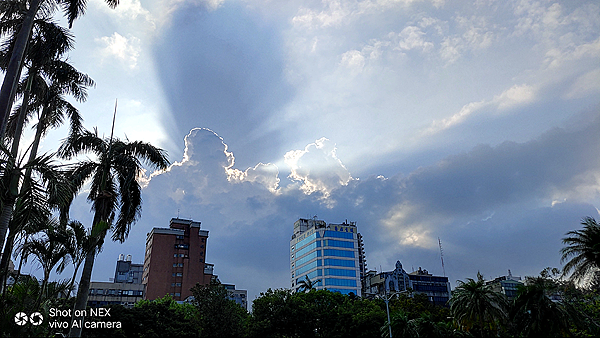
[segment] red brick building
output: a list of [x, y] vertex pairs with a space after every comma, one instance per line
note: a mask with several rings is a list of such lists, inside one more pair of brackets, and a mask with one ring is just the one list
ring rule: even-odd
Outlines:
[[173, 218], [170, 222], [170, 228], [154, 228], [147, 236], [143, 275], [142, 282], [145, 286], [145, 299], [152, 300], [169, 294], [176, 300], [183, 300], [192, 295], [190, 289], [197, 283], [205, 285], [209, 284], [213, 274], [213, 264], [205, 263], [206, 248], [208, 235], [208, 230], [200, 230], [200, 222], [185, 219]]

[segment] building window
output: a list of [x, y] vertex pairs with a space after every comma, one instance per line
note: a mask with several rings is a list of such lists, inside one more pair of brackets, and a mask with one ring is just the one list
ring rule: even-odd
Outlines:
[[176, 239], [184, 239], [184, 236], [182, 235], [178, 235], [177, 234]]
[[182, 277], [182, 273], [177, 273], [176, 276], [178, 277]]
[[176, 286], [181, 287], [182, 285], [182, 283], [176, 283]]
[[176, 297], [180, 297], [182, 295], [180, 293], [176, 293], [174, 294]]
[[179, 265], [177, 263], [173, 263], [173, 267], [177, 267]]

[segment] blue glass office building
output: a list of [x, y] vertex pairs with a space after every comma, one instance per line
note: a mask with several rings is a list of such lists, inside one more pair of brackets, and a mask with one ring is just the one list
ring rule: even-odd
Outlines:
[[328, 290], [345, 294], [353, 293], [359, 296], [361, 295], [361, 278], [366, 268], [361, 237], [357, 231], [356, 222], [345, 222], [341, 224], [326, 224], [323, 220], [309, 219], [300, 219], [294, 223], [294, 233], [290, 242], [290, 258], [291, 284], [292, 290], [297, 291], [301, 281], [308, 277], [312, 282], [316, 281], [315, 288]]

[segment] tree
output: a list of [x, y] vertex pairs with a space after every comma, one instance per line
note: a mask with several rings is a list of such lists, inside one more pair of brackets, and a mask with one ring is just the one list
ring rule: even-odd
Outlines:
[[[166, 169], [169, 163], [164, 151], [149, 144], [138, 141], [134, 142], [125, 142], [115, 138], [103, 139], [95, 133], [85, 131], [80, 134], [71, 134], [59, 149], [59, 156], [68, 160], [80, 154], [91, 153], [97, 156], [97, 160], [85, 160], [74, 164], [70, 170], [70, 178], [78, 191], [89, 178], [91, 183], [88, 201], [92, 203], [92, 209], [94, 213], [92, 229], [100, 224], [107, 224], [112, 233], [112, 239], [121, 243], [125, 241], [131, 228], [141, 213], [141, 188], [136, 179], [141, 175], [143, 169], [140, 160], [151, 166], [161, 169]], [[94, 260], [98, 250], [94, 248], [87, 253], [79, 285], [75, 310], [84, 310], [86, 306]], [[72, 328], [70, 335], [79, 337], [81, 333], [81, 329]], [[99, 247], [101, 247], [106, 233], [100, 234]]]
[[[37, 155], [37, 151], [41, 137], [46, 131], [49, 125], [55, 124], [62, 120], [62, 113], [66, 110], [73, 121], [72, 125], [79, 126], [81, 119], [76, 110], [67, 103], [55, 103], [57, 94], [70, 93], [81, 101], [86, 99], [86, 87], [93, 85], [93, 81], [86, 75], [78, 72], [65, 61], [60, 60], [63, 54], [72, 49], [74, 43], [72, 35], [45, 16], [35, 20], [35, 31], [31, 38], [24, 61], [25, 66], [28, 70], [27, 75], [20, 86], [20, 91], [23, 95], [23, 102], [11, 118], [10, 133], [12, 137], [11, 158], [16, 159], [7, 163], [7, 167], [4, 173], [5, 179], [10, 188], [6, 190], [2, 197], [3, 206], [0, 215], [0, 248], [3, 244], [16, 200], [20, 195], [18, 182], [23, 181], [21, 190], [26, 190], [31, 178], [31, 169], [26, 170], [23, 180], [14, 163], [17, 158], [23, 127], [28, 116], [43, 105], [42, 114], [39, 119], [35, 139], [31, 147], [29, 161], [33, 161]], [[0, 23], [0, 31], [14, 30], [23, 22], [19, 18]], [[14, 54], [14, 44], [8, 43], [0, 52], [3, 68], [6, 62], [7, 56]], [[5, 252], [12, 252], [13, 241], [16, 234], [9, 234]], [[7, 261], [2, 261], [1, 271], [6, 271]], [[50, 87], [45, 81], [51, 82]]]
[[252, 308], [252, 312], [249, 324], [250, 336], [255, 337], [286, 337], [299, 336], [296, 334], [303, 323], [303, 319], [300, 315], [299, 305], [296, 301], [295, 295], [290, 289], [277, 289], [275, 290], [269, 289], [253, 301]]
[[51, 272], [58, 263], [57, 271], [62, 273], [68, 261], [67, 251], [67, 244], [69, 240], [69, 234], [61, 229], [57, 221], [52, 219], [46, 219], [47, 224], [42, 227], [46, 228], [44, 232], [44, 236], [33, 239], [25, 244], [22, 248], [22, 255], [33, 255], [42, 266], [43, 274], [43, 278], [40, 293], [36, 304], [39, 305], [46, 290], [46, 286]]
[[226, 288], [217, 281], [211, 280], [210, 285], [203, 285], [197, 284], [191, 289], [194, 299], [192, 303], [196, 306], [200, 315], [199, 320], [201, 324], [201, 329], [200, 336], [215, 337], [238, 337], [244, 335], [245, 331], [245, 322], [248, 315], [245, 309], [229, 298], [229, 294]]
[[[84, 14], [87, 0], [29, 0], [29, 8], [25, 7], [25, 2], [15, 1], [7, 1], [2, 10], [18, 8], [20, 11], [13, 11], [9, 14], [13, 17], [23, 12], [26, 13], [19, 28], [12, 31], [14, 35], [14, 48], [10, 58], [0, 91], [0, 138], [4, 137], [7, 116], [12, 106], [23, 63], [25, 53], [31, 34], [35, 19], [41, 7], [46, 7], [42, 14], [50, 13], [57, 4], [63, 9], [70, 27], [71, 27], [75, 19]], [[120, 1], [116, 0], [106, 0], [107, 4], [112, 8], [116, 7]]]
[[466, 282], [458, 281], [459, 285], [455, 289], [450, 300], [450, 311], [457, 325], [467, 331], [474, 329], [483, 333], [484, 330], [496, 331], [499, 325], [507, 320], [507, 300], [503, 295], [494, 291], [490, 286], [486, 285], [482, 276], [478, 271], [478, 280], [476, 281], [468, 277]]
[[299, 284], [299, 290], [307, 292], [315, 289], [315, 286], [321, 282], [320, 278], [314, 281], [311, 281], [309, 277], [305, 275], [305, 279], [300, 281], [298, 284]]
[[572, 271], [571, 279], [580, 282], [589, 277], [593, 277], [595, 273], [600, 269], [600, 226], [593, 217], [585, 217], [582, 221], [583, 229], [566, 232], [567, 237], [563, 238], [562, 241], [565, 247], [561, 249], [561, 263], [568, 261], [563, 268], [563, 275], [567, 275]]
[[409, 319], [408, 314], [402, 311], [398, 311], [393, 313], [390, 319], [390, 323], [386, 321], [385, 325], [381, 327], [381, 337], [390, 337], [390, 332], [389, 328], [391, 325], [392, 331], [392, 336], [397, 337], [418, 337], [418, 330], [417, 323], [415, 319]]
[[[569, 312], [571, 309], [569, 305], [565, 303], [560, 294], [555, 283], [550, 278], [540, 277], [527, 277], [527, 285], [520, 287], [511, 312], [512, 322], [516, 331], [521, 335], [529, 337], [543, 337], [562, 336], [569, 335], [570, 319], [574, 319]], [[550, 296], [556, 296], [556, 300], [551, 299]]]
[[104, 223], [98, 224], [87, 232], [85, 228], [79, 221], [74, 220], [67, 223], [67, 230], [71, 235], [69, 236], [71, 240], [67, 243], [67, 252], [71, 259], [74, 269], [73, 275], [69, 282], [67, 289], [67, 295], [70, 295], [74, 287], [75, 280], [80, 267], [89, 252], [94, 249], [98, 249], [102, 234], [106, 233], [108, 229], [108, 225]]

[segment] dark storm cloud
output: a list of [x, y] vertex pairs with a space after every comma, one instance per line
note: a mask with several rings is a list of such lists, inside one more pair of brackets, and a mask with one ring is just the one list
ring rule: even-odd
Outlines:
[[[208, 10], [201, 5], [186, 4], [180, 7], [172, 14], [171, 23], [161, 34], [155, 50], [156, 66], [171, 109], [176, 127], [175, 134], [181, 137], [193, 127], [205, 127], [219, 132], [230, 142], [246, 151], [238, 157], [239, 163], [250, 166], [250, 155], [266, 158], [274, 157], [272, 145], [278, 143], [278, 135], [266, 128], [265, 124], [270, 116], [277, 113], [292, 96], [292, 90], [284, 78], [284, 54], [279, 31], [239, 3], [227, 3], [215, 10]], [[272, 153], [264, 153], [268, 148]]]

